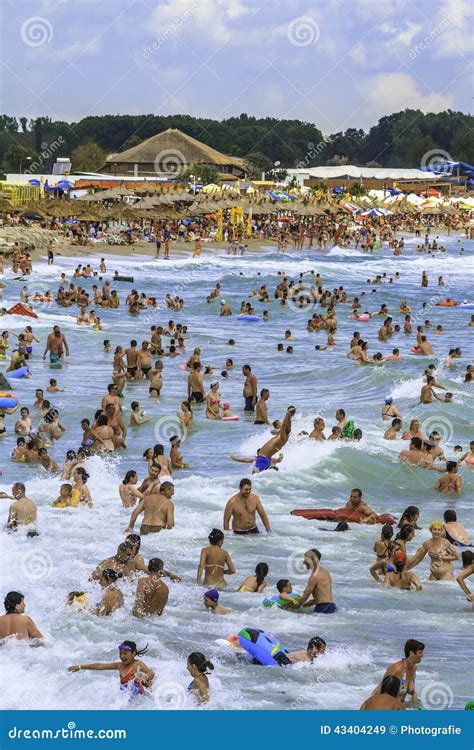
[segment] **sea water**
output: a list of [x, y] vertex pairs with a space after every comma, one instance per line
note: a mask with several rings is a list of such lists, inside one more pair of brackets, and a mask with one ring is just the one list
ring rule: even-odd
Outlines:
[[[452, 507], [472, 534], [474, 472], [461, 467], [464, 489], [461, 497], [441, 495], [433, 489], [438, 474], [399, 464], [398, 453], [407, 443], [381, 439], [387, 425], [380, 416], [385, 397], [392, 394], [405, 421], [418, 416], [425, 434], [438, 428], [447, 457], [452, 457], [455, 443], [466, 449], [473, 436], [472, 386], [463, 384], [461, 374], [473, 356], [473, 329], [467, 326], [472, 311], [433, 306], [442, 297], [464, 300], [472, 293], [473, 243], [455, 234], [439, 239], [449, 250], [434, 257], [415, 253], [416, 239], [407, 240], [404, 255], [395, 257], [385, 249], [372, 255], [336, 246], [326, 253], [309, 250], [277, 254], [271, 246], [240, 258], [215, 250], [194, 260], [188, 256], [156, 261], [151, 253], [129, 257], [109, 256], [104, 246], [109, 279], [114, 271], [134, 277], [134, 283], [111, 282], [122, 302], [120, 310], [98, 310], [105, 331], [99, 333], [76, 326], [77, 308], [61, 309], [47, 302], [37, 306], [39, 320], [11, 316], [2, 319], [2, 326], [18, 333], [30, 322], [41, 344], [35, 344], [31, 378], [15, 381], [14, 389], [33, 414], [34, 390], [55, 377], [66, 392], [47, 396], [60, 410], [66, 433], [49, 452], [61, 466], [67, 449], [80, 446], [80, 418], [92, 419], [110, 380], [112, 354], [103, 353], [102, 341], [109, 338], [112, 348], [149, 337], [151, 324], [166, 325], [169, 319], [188, 325], [185, 356], [164, 359], [164, 385], [159, 405], [149, 400], [147, 381], [125, 386], [124, 418], [128, 424], [131, 400], [138, 400], [152, 420], [139, 428], [129, 428], [126, 451], [108, 458], [94, 456], [86, 461], [94, 508], [52, 509], [60, 484], [59, 478], [9, 460], [16, 438], [13, 417], [7, 417], [8, 435], [0, 439], [1, 490], [10, 491], [13, 481], [23, 481], [38, 506], [38, 538], [2, 533], [1, 595], [15, 589], [25, 593], [27, 609], [46, 638], [42, 649], [10, 641], [0, 649], [0, 668], [4, 709], [195, 708], [187, 692], [186, 658], [191, 651], [203, 651], [213, 662], [210, 708], [245, 709], [357, 709], [381, 678], [387, 665], [402, 656], [405, 639], [416, 638], [426, 643], [425, 656], [418, 670], [418, 692], [427, 706], [460, 708], [473, 697], [468, 666], [472, 658], [472, 610], [456, 582], [428, 582], [428, 557], [415, 571], [423, 581], [422, 593], [383, 589], [368, 574], [381, 526], [352, 525], [347, 533], [334, 533], [334, 524], [290, 516], [292, 508], [343, 507], [352, 488], [359, 487], [372, 508], [399, 516], [409, 504], [421, 507], [420, 530], [408, 548], [410, 556], [429, 535], [428, 524]], [[88, 581], [91, 571], [123, 541], [130, 514], [121, 504], [117, 487], [128, 469], [136, 469], [141, 480], [146, 474], [143, 450], [178, 433], [182, 439], [182, 452], [190, 469], [175, 472], [175, 529], [142, 538], [144, 558], [159, 557], [184, 580], [170, 584], [169, 603], [162, 617], [138, 621], [131, 616], [136, 582], [120, 582], [126, 605], [108, 618], [66, 609], [66, 594], [73, 590], [86, 590], [92, 603], [100, 598], [99, 586]], [[251, 457], [271, 434], [243, 412], [241, 366], [250, 363], [261, 387], [270, 388], [270, 419], [282, 418], [290, 403], [298, 410], [279, 470], [252, 477], [254, 491], [259, 494], [270, 518], [272, 533], [246, 537], [226, 536], [225, 544], [237, 569], [220, 601], [233, 612], [225, 616], [212, 616], [203, 609], [201, 588], [195, 582], [199, 554], [212, 527], [222, 528], [224, 505], [251, 468], [228, 460], [229, 452]], [[375, 313], [385, 302], [396, 323], [404, 324], [398, 306], [403, 299], [412, 307], [415, 328], [429, 318], [434, 328], [427, 332], [436, 354], [426, 359], [409, 354], [415, 338], [396, 333], [386, 344], [376, 340], [381, 317], [366, 323], [349, 320], [350, 305], [339, 305], [336, 348], [315, 352], [315, 344], [326, 345], [326, 333], [307, 333], [306, 322], [318, 308], [282, 309], [272, 297], [281, 270], [293, 278], [312, 269], [322, 275], [326, 289], [343, 285], [351, 297], [359, 295], [363, 309]], [[319, 548], [324, 566], [332, 573], [337, 613], [329, 616], [262, 608], [260, 595], [235, 593], [260, 560], [270, 565], [266, 595], [276, 594], [275, 581], [289, 577], [297, 594], [303, 591], [308, 576], [301, 562], [306, 548]], [[289, 650], [303, 649], [312, 635], [325, 638], [327, 653], [313, 665], [302, 663], [288, 669], [269, 669], [248, 664], [234, 649], [217, 643], [246, 626], [261, 628], [275, 635]], [[178, 368], [197, 345], [202, 349], [202, 362], [216, 368], [208, 383], [219, 380], [222, 402], [229, 401], [240, 422], [205, 421], [203, 405], [195, 407], [195, 428], [185, 435], [175, 417], [186, 394], [186, 373]], [[69, 664], [117, 660], [117, 646], [126, 638], [150, 647], [144, 661], [155, 670], [156, 680], [151, 697], [132, 701], [119, 690], [116, 672], [66, 672]], [[340, 406], [363, 432], [361, 443], [307, 441], [297, 433], [310, 430], [315, 416], [324, 416], [328, 434]], [[369, 341], [370, 353], [401, 348], [402, 362], [361, 368], [345, 356], [351, 336], [356, 329]], [[167, 293], [185, 299], [183, 311], [149, 310], [131, 317], [122, 304], [132, 287], [162, 301]], [[56, 258], [54, 266], [36, 262], [28, 286], [41, 292], [58, 288], [61, 271], [70, 279], [78, 258]], [[437, 379], [453, 393], [453, 404], [418, 405], [424, 367], [431, 361], [438, 366]], [[54, 323], [59, 325], [69, 341], [70, 356], [61, 370], [53, 370], [41, 358], [44, 342]], [[272, 300], [268, 305], [252, 301], [258, 315], [268, 309], [269, 322], [247, 323], [236, 320], [241, 301], [265, 282]], [[235, 315], [219, 318], [219, 302], [205, 303], [217, 280]], [[16, 303], [22, 283], [7, 272], [3, 305]], [[292, 330], [294, 355], [276, 352], [286, 329]], [[450, 347], [461, 346], [464, 355], [450, 370], [443, 365]], [[401, 280], [372, 286], [366, 282], [378, 273], [393, 277], [398, 270]], [[226, 381], [220, 375], [228, 356], [235, 361]], [[6, 522], [9, 500], [1, 500], [0, 523]], [[421, 271], [427, 270], [431, 286], [420, 288]], [[437, 323], [444, 324], [443, 336], [431, 335]], [[98, 267], [98, 256], [79, 259]], [[97, 280], [78, 280], [88, 290]], [[436, 287], [439, 275], [445, 278], [446, 288]], [[235, 347], [224, 345], [232, 337]]]

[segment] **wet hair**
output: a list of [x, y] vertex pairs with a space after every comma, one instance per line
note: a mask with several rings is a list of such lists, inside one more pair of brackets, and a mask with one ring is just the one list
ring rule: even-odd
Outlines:
[[164, 455], [164, 446], [161, 444], [155, 444], [155, 446], [153, 448], [153, 456], [160, 456]]
[[384, 539], [391, 539], [393, 535], [393, 529], [391, 524], [385, 524], [382, 526], [381, 533], [381, 538]]
[[471, 550], [466, 550], [461, 553], [462, 564], [463, 568], [469, 567], [470, 565], [474, 564], [474, 552]]
[[252, 485], [252, 484], [251, 480], [247, 478], [244, 478], [240, 480], [239, 485], [239, 489], [241, 489], [246, 485]]
[[381, 694], [386, 694], [390, 695], [395, 698], [398, 696], [401, 684], [401, 680], [394, 675], [389, 675], [384, 677], [382, 681], [380, 690]]
[[129, 546], [137, 547], [137, 554], [141, 544], [141, 539], [139, 534], [136, 534], [132, 533], [126, 536], [125, 543], [128, 547]]
[[268, 565], [264, 562], [259, 562], [255, 568], [256, 582], [258, 586], [264, 581], [266, 576], [268, 575], [269, 569]]
[[415, 515], [420, 513], [418, 506], [408, 506], [404, 511], [402, 515], [398, 524], [398, 528], [402, 528], [404, 520], [409, 523], [413, 523]]
[[399, 540], [403, 541], [407, 541], [410, 535], [415, 529], [414, 525], [408, 524], [403, 527], [397, 534], [395, 538], [395, 541]]
[[276, 587], [279, 593], [282, 593], [284, 588], [289, 584], [290, 584], [290, 581], [287, 579], [281, 579], [276, 583]]
[[139, 402], [135, 401], [132, 401], [131, 404], [131, 409], [133, 410], [139, 407]]
[[412, 652], [416, 652], [425, 649], [425, 644], [415, 639], [410, 639], [406, 641], [404, 648], [405, 657], [408, 658]]
[[170, 488], [174, 488], [174, 486], [173, 482], [168, 481], [164, 481], [160, 486], [160, 491], [165, 491], [169, 489]]
[[196, 667], [201, 674], [205, 674], [215, 669], [213, 663], [206, 658], [205, 655], [200, 652], [192, 652], [188, 657], [188, 661], [191, 665]]
[[12, 591], [7, 594], [4, 600], [4, 604], [5, 610], [7, 614], [11, 614], [15, 613], [16, 606], [20, 604], [24, 599], [24, 595], [16, 591]]
[[86, 483], [89, 477], [89, 475], [85, 469], [81, 467], [80, 467], [76, 469], [75, 472], [80, 475], [84, 483]]
[[449, 472], [453, 471], [453, 470], [457, 469], [457, 465], [458, 465], [456, 461], [448, 461], [446, 464], [446, 471]]
[[412, 437], [410, 443], [410, 447], [413, 447], [418, 450], [421, 450], [423, 444], [421, 439], [417, 437]]
[[457, 520], [457, 515], [455, 511], [453, 510], [445, 510], [443, 518], [446, 523], [452, 522], [456, 522]]
[[220, 543], [220, 542], [224, 540], [224, 534], [221, 530], [214, 528], [213, 528], [210, 533], [208, 537], [209, 543], [212, 545], [216, 545]]
[[157, 572], [163, 569], [163, 565], [164, 565], [162, 560], [158, 558], [153, 558], [149, 560], [148, 566], [148, 570], [150, 573], [155, 572]]
[[73, 460], [77, 458], [76, 452], [73, 450], [68, 450], [66, 453], [66, 460]]
[[142, 649], [138, 649], [136, 643], [132, 641], [126, 640], [120, 644], [119, 649], [126, 647], [136, 656], [141, 656], [148, 652], [148, 644]]
[[316, 557], [318, 557], [317, 558], [319, 562], [321, 558], [321, 554], [318, 549], [314, 548], [312, 548], [305, 553], [305, 556]]
[[105, 569], [101, 571], [101, 576], [105, 578], [112, 583], [115, 583], [118, 579], [123, 577], [123, 573], [122, 572], [118, 572], [111, 569]]
[[334, 531], [339, 532], [344, 532], [348, 530], [349, 530], [349, 525], [345, 522], [342, 521], [337, 524], [334, 530]]
[[108, 425], [108, 417], [104, 414], [101, 413], [98, 417], [97, 420], [97, 426], [99, 427]]
[[129, 484], [132, 478], [133, 477], [137, 475], [137, 472], [133, 470], [130, 470], [126, 472], [126, 473], [122, 483], [125, 484]]
[[307, 651], [310, 651], [314, 649], [320, 650], [321, 648], [326, 647], [326, 642], [323, 638], [319, 637], [312, 637], [309, 641], [307, 647]]

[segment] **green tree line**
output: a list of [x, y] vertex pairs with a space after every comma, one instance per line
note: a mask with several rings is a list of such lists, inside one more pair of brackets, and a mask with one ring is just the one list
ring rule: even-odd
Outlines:
[[474, 162], [473, 116], [451, 110], [425, 114], [418, 110], [407, 109], [381, 118], [369, 131], [352, 128], [325, 137], [315, 124], [298, 120], [282, 120], [274, 118], [258, 118], [245, 114], [220, 121], [183, 115], [158, 116], [152, 115], [115, 115], [89, 116], [77, 122], [54, 121], [48, 117], [31, 119], [0, 115], [0, 163], [4, 172], [19, 172], [21, 161], [24, 172], [27, 156], [36, 163], [41, 157], [41, 172], [48, 172], [57, 157], [70, 156], [74, 171], [95, 171], [100, 169], [107, 154], [125, 150], [168, 128], [176, 128], [224, 153], [244, 158], [249, 166], [249, 174], [256, 176], [275, 167], [275, 161], [279, 169], [301, 166], [315, 166], [351, 163], [361, 165], [392, 167], [418, 167], [425, 153], [434, 150], [445, 151], [454, 161]]

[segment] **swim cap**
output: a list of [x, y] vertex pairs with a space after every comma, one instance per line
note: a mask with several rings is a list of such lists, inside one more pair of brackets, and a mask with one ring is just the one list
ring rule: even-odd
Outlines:
[[230, 404], [228, 403], [224, 403], [223, 406], [224, 409], [230, 409]]
[[432, 528], [436, 526], [441, 526], [439, 527], [444, 528], [444, 526], [442, 522], [438, 520], [434, 520], [429, 526], [430, 531]]
[[464, 708], [464, 710], [474, 710], [474, 700], [470, 700], [472, 701], [467, 702]]
[[406, 563], [406, 553], [401, 550], [398, 550], [394, 555], [393, 559], [395, 563]]
[[213, 588], [205, 592], [204, 596], [214, 602], [217, 603], [219, 598], [219, 594], [217, 590], [218, 589]]
[[389, 396], [391, 397], [386, 397], [385, 399], [385, 403], [387, 404], [391, 404], [393, 401], [393, 397]]
[[225, 304], [226, 302], [226, 300], [225, 299], [221, 299], [221, 304]]

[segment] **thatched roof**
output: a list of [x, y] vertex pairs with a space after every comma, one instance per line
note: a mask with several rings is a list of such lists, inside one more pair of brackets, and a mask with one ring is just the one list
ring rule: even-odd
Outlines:
[[[136, 146], [121, 153], [114, 153], [107, 156], [106, 163], [129, 164], [154, 164], [157, 159], [157, 172], [179, 172], [182, 167], [192, 164], [210, 164], [217, 167], [231, 165], [243, 168], [243, 160], [236, 157], [225, 155], [179, 130], [170, 128], [148, 139]], [[160, 155], [164, 156], [160, 162]]]

